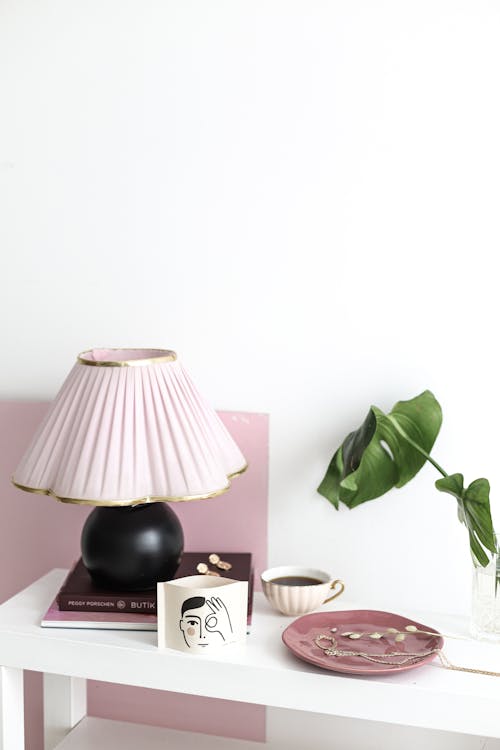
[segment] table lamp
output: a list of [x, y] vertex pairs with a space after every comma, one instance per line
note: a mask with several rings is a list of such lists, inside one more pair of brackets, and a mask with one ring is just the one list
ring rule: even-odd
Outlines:
[[83, 527], [81, 541], [82, 559], [95, 584], [102, 588], [128, 591], [155, 588], [157, 581], [169, 580], [175, 575], [183, 550], [183, 532], [178, 518], [166, 503], [210, 498], [229, 490], [231, 478], [246, 470], [246, 460], [213, 408], [205, 402], [173, 351], [158, 349], [94, 349], [80, 354], [12, 478], [14, 486], [26, 491], [49, 495], [63, 502], [95, 505]]

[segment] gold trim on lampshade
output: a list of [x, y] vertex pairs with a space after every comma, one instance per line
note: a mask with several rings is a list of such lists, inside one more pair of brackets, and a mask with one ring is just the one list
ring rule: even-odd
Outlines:
[[[161, 349], [141, 349], [127, 348], [99, 349], [95, 348], [80, 353], [77, 358], [78, 363], [86, 366], [103, 367], [143, 367], [164, 362], [171, 362], [177, 359], [176, 351]], [[124, 360], [92, 360], [85, 358], [85, 355], [96, 352], [111, 353], [116, 351], [137, 352], [143, 352], [151, 354], [158, 351], [157, 355], [146, 357], [141, 357]]]
[[[210, 493], [197, 495], [173, 497], [167, 497], [147, 496], [142, 498], [120, 501], [108, 502], [100, 500], [69, 498], [61, 497], [49, 489], [41, 489], [25, 486], [18, 483], [11, 477], [11, 483], [17, 488], [30, 493], [49, 496], [58, 501], [63, 503], [107, 507], [122, 507], [161, 502], [185, 502], [206, 499], [210, 499], [221, 495], [230, 489], [231, 484], [228, 480], [227, 486], [219, 490]], [[228, 476], [229, 480], [242, 474], [248, 469], [248, 463], [242, 469]]]

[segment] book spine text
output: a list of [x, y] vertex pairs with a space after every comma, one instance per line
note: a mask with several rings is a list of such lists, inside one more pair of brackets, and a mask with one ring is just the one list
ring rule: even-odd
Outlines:
[[156, 600], [146, 599], [141, 599], [132, 597], [108, 598], [98, 598], [74, 597], [66, 595], [60, 595], [57, 602], [60, 610], [65, 611], [98, 612], [114, 612], [144, 614], [156, 614]]

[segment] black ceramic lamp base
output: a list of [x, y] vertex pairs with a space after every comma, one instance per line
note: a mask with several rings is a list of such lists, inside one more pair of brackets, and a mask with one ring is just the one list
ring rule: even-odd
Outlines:
[[81, 544], [83, 562], [95, 584], [101, 588], [122, 591], [146, 590], [156, 588], [156, 582], [172, 579], [180, 563], [184, 542], [181, 524], [173, 511], [165, 503], [153, 503], [127, 507], [96, 507], [87, 518], [82, 531]]

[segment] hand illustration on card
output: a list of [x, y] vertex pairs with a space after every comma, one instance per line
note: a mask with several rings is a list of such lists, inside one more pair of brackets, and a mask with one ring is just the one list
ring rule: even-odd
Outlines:
[[227, 608], [223, 601], [220, 597], [213, 597], [207, 600], [207, 606], [211, 609], [213, 614], [206, 618], [206, 627], [209, 632], [213, 634], [218, 634], [225, 642], [233, 632], [230, 617]]

